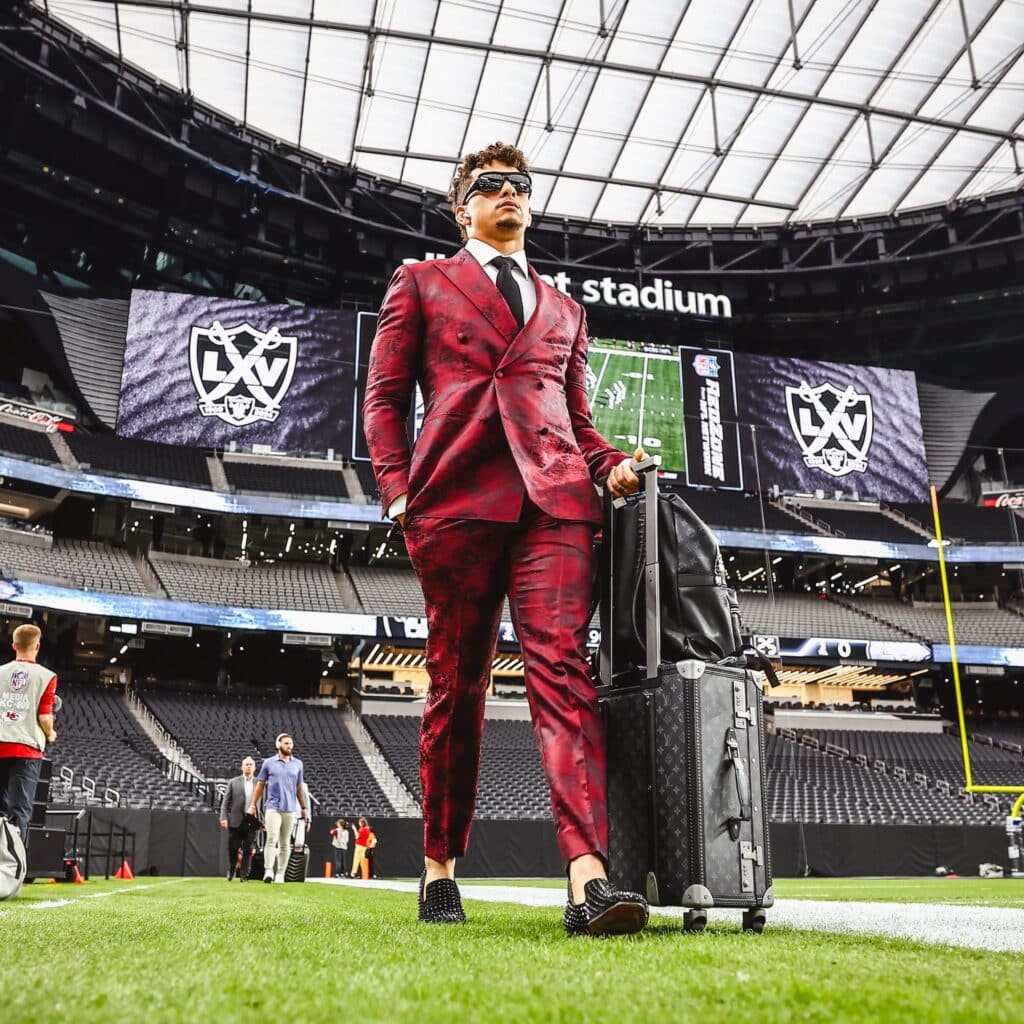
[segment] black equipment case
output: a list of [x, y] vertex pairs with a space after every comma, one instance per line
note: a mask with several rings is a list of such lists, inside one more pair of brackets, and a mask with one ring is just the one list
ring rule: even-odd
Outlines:
[[[720, 607], [734, 600], [714, 567], [722, 565], [714, 535], [676, 495], [662, 496], [661, 519], [672, 518], [671, 504], [682, 510], [679, 520], [698, 534], [687, 547], [715, 560], [704, 574], [659, 564], [659, 498], [654, 459], [633, 465], [644, 482], [640, 514], [627, 520], [633, 532], [642, 531], [639, 545], [633, 535], [620, 542], [624, 500], [614, 502], [606, 518], [602, 570], [602, 592], [613, 597], [602, 606], [602, 644], [598, 692], [607, 734], [608, 768], [609, 870], [612, 880], [623, 889], [645, 892], [653, 905], [686, 907], [685, 929], [698, 932], [705, 927], [709, 907], [742, 908], [744, 929], [761, 932], [773, 897], [765, 787], [763, 700], [760, 675], [749, 668], [738, 646], [738, 628], [723, 630], [736, 636], [680, 638], [680, 622], [674, 622], [676, 653], [717, 648], [724, 657], [712, 662], [693, 656], [662, 664], [661, 582], [677, 577], [680, 595], [666, 594], [665, 607], [677, 609], [688, 602], [711, 609], [695, 617], [699, 626], [726, 621]], [[634, 627], [633, 650], [643, 650], [646, 664], [629, 666], [616, 654], [613, 637], [625, 635], [620, 618], [636, 619], [636, 599], [623, 608], [622, 594], [639, 594], [641, 580], [615, 580], [615, 546], [620, 543], [637, 546], [636, 570], [642, 572], [644, 639]]]
[[310, 852], [306, 841], [308, 828], [307, 823], [300, 818], [296, 822], [292, 838], [292, 848], [285, 871], [285, 882], [305, 882], [308, 874], [310, 859]]

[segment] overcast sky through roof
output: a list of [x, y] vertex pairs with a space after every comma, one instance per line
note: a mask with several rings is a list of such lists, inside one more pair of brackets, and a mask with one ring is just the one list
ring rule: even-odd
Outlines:
[[141, 69], [253, 128], [340, 163], [444, 193], [459, 153], [499, 140], [519, 142], [535, 167], [536, 207], [550, 214], [604, 222], [695, 226], [828, 220], [895, 212], [1019, 188], [1024, 182], [1024, 0], [433, 0], [203, 0], [186, 15], [170, 0], [36, 0], [38, 6]]

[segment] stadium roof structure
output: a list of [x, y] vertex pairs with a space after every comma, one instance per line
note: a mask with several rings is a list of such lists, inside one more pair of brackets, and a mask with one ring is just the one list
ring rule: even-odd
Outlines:
[[339, 164], [433, 193], [444, 193], [460, 154], [499, 139], [516, 142], [529, 154], [535, 170], [537, 207], [550, 217], [650, 228], [800, 224], [887, 215], [1020, 189], [1024, 184], [1024, 0], [267, 0], [32, 0], [35, 6], [156, 79], [252, 129]]

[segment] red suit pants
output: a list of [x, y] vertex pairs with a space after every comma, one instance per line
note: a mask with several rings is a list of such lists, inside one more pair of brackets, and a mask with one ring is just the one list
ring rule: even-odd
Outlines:
[[425, 854], [439, 862], [466, 854], [477, 790], [485, 700], [505, 593], [524, 658], [526, 688], [535, 732], [549, 786], [559, 848], [566, 862], [586, 853], [607, 854], [606, 771], [604, 732], [586, 661], [586, 638], [594, 578], [593, 525], [552, 519], [526, 499], [518, 523], [410, 517], [405, 522], [405, 541], [424, 593], [428, 620], [427, 665], [431, 683], [421, 725], [420, 754]]

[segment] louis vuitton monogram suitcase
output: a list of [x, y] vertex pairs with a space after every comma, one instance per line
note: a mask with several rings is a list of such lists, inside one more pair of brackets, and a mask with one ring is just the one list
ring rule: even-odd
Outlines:
[[[656, 473], [651, 459], [634, 467], [644, 476], [644, 573], [647, 590], [646, 667], [629, 678], [623, 675], [602, 679], [598, 691], [607, 733], [608, 765], [609, 869], [612, 880], [623, 889], [645, 892], [653, 905], [686, 907], [685, 929], [702, 931], [710, 908], [742, 908], [744, 928], [760, 933], [773, 899], [765, 784], [763, 701], [759, 675], [734, 658], [720, 664], [692, 658], [662, 665], [658, 612], [658, 566]], [[606, 525], [605, 543], [614, 544], [614, 508]]]

